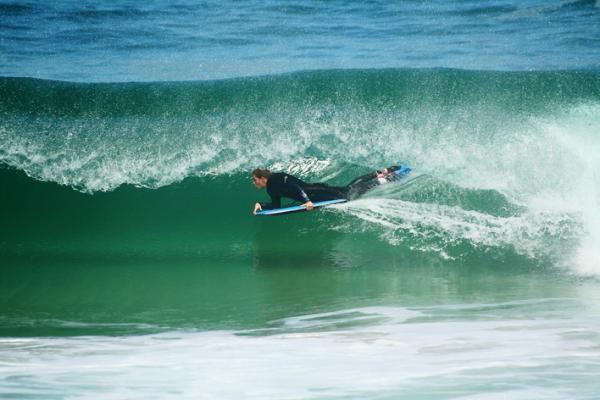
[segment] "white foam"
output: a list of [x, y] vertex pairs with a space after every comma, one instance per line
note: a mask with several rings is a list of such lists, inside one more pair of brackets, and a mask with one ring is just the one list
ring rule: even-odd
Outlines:
[[[418, 250], [437, 252], [447, 258], [446, 247], [464, 239], [476, 246], [513, 246], [519, 253], [534, 257], [545, 254], [562, 253], [562, 260], [557, 262], [574, 273], [600, 276], [600, 173], [600, 141], [597, 134], [600, 130], [600, 105], [591, 102], [557, 109], [553, 115], [542, 115], [509, 119], [495, 124], [486, 120], [486, 115], [473, 121], [473, 126], [468, 126], [455, 119], [448, 126], [439, 125], [424, 129], [430, 134], [424, 135], [421, 129], [415, 130], [400, 128], [392, 124], [388, 127], [399, 139], [380, 150], [385, 159], [406, 159], [414, 170], [466, 189], [498, 191], [512, 203], [525, 208], [526, 212], [514, 217], [504, 218], [433, 204], [415, 204], [389, 199], [354, 202], [342, 207], [362, 220], [384, 228], [383, 236], [393, 244], [412, 234], [417, 240], [437, 237], [441, 242], [426, 239], [416, 246]], [[552, 235], [557, 246], [553, 249], [548, 240]], [[561, 247], [559, 243], [568, 241], [572, 248]], [[444, 120], [435, 114], [427, 121]], [[574, 236], [579, 236], [578, 243], [571, 243]]]
[[577, 228], [576, 221], [568, 214], [528, 213], [518, 216], [500, 217], [452, 206], [424, 203], [416, 203], [394, 199], [378, 198], [367, 198], [343, 204], [336, 207], [360, 219], [384, 228], [382, 236], [392, 244], [399, 244], [407, 239], [414, 249], [428, 252], [435, 251], [448, 258], [447, 249], [466, 240], [471, 246], [512, 247], [518, 252], [531, 257], [546, 255], [546, 243], [544, 239], [548, 237], [555, 237], [570, 233]]
[[[600, 371], [600, 348], [596, 332], [600, 327], [599, 319], [580, 319], [575, 312], [560, 318], [550, 317], [537, 310], [531, 319], [510, 318], [505, 304], [486, 304], [482, 317], [472, 314], [458, 319], [455, 311], [467, 312], [458, 305], [451, 309], [431, 307], [411, 310], [400, 307], [370, 307], [287, 318], [273, 323], [274, 328], [259, 332], [247, 331], [170, 332], [146, 336], [0, 339], [0, 396], [51, 397], [120, 399], [125, 398], [246, 399], [307, 399], [347, 397], [370, 398], [449, 398], [482, 398], [486, 396], [517, 395], [532, 399], [560, 398], [583, 399], [600, 390], [596, 377]], [[524, 302], [519, 310], [535, 305]], [[555, 300], [556, 304], [563, 304], [566, 300]], [[495, 309], [500, 313], [493, 319]]]

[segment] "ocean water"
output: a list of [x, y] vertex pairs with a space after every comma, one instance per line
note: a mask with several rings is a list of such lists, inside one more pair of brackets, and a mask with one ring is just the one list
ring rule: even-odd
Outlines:
[[[595, 399], [600, 397], [600, 88], [600, 4], [595, 1], [486, 1], [458, 2], [291, 2], [287, 1], [175, 2], [0, 1], [0, 399], [239, 399]], [[251, 215], [254, 202], [268, 199], [253, 187], [248, 173], [257, 166], [287, 171], [306, 180], [344, 184], [359, 175], [398, 162], [414, 169], [404, 182], [378, 187], [360, 199], [313, 212], [262, 218]]]

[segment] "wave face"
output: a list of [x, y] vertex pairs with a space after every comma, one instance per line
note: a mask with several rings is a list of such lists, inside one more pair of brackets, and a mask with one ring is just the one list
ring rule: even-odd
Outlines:
[[[84, 84], [19, 78], [0, 78], [0, 182], [8, 195], [0, 199], [4, 225], [0, 245], [5, 257], [29, 255], [120, 254], [157, 257], [225, 253], [246, 258], [254, 246], [290, 246], [283, 238], [293, 225], [292, 239], [310, 232], [323, 238], [327, 246], [348, 234], [375, 237], [384, 245], [458, 261], [481, 256], [503, 259], [513, 257], [593, 275], [600, 273], [600, 254], [594, 245], [600, 241], [600, 138], [600, 76], [597, 72], [571, 71], [545, 72], [485, 72], [452, 70], [331, 70], [202, 82]], [[268, 221], [253, 219], [248, 213], [254, 201], [266, 197], [252, 188], [247, 173], [257, 166], [289, 171], [307, 180], [345, 183], [357, 175], [398, 161], [410, 165], [416, 173], [406, 184], [376, 190], [363, 199], [310, 216], [292, 216]]]

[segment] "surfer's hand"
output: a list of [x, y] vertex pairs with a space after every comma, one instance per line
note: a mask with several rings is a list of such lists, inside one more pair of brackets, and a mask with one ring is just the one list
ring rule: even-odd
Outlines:
[[256, 215], [256, 212], [260, 210], [262, 210], [262, 208], [260, 204], [261, 203], [256, 203], [254, 209], [253, 214]]
[[306, 209], [310, 211], [311, 210], [313, 209], [313, 203], [310, 201], [307, 202], [303, 204], [306, 208]]

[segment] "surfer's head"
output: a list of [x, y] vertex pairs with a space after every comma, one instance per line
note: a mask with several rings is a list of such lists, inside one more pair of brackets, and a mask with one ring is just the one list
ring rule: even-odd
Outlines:
[[252, 173], [252, 180], [257, 189], [261, 189], [265, 187], [266, 187], [268, 180], [271, 176], [271, 172], [267, 169], [260, 169], [256, 168]]

